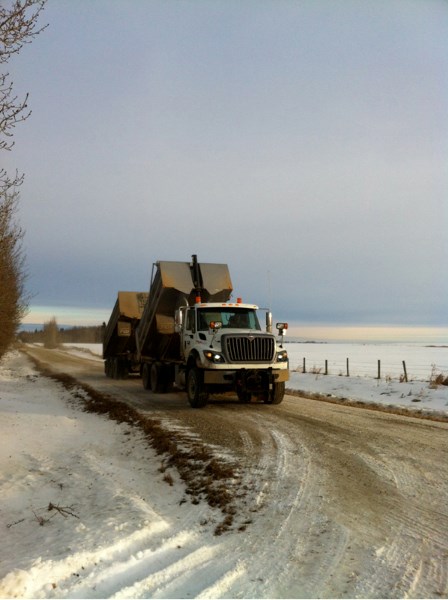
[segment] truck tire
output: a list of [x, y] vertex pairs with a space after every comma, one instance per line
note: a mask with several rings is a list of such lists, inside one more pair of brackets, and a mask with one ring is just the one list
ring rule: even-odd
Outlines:
[[164, 392], [172, 392], [173, 390], [173, 386], [175, 377], [174, 368], [172, 365], [164, 365], [162, 369], [162, 374], [164, 386]]
[[128, 362], [126, 359], [122, 359], [120, 362], [120, 378], [123, 379], [128, 379], [129, 375], [129, 369]]
[[268, 392], [263, 401], [268, 404], [280, 404], [284, 398], [285, 390], [285, 382], [273, 383], [273, 389]]
[[119, 359], [115, 357], [113, 360], [112, 365], [112, 378], [115, 379], [119, 379]]
[[166, 388], [163, 375], [164, 375], [164, 371], [163, 366], [153, 363], [150, 368], [150, 388], [152, 392], [157, 393], [161, 393], [165, 392]]
[[117, 357], [113, 359], [112, 366], [112, 377], [115, 379], [126, 379], [128, 376], [128, 369], [126, 361], [123, 359]]
[[251, 401], [252, 395], [250, 392], [244, 391], [240, 389], [238, 389], [237, 392], [238, 399], [240, 403], [248, 403]]
[[203, 378], [203, 374], [197, 367], [193, 367], [188, 370], [187, 377], [187, 392], [188, 400], [192, 408], [201, 408], [205, 406], [207, 402], [208, 398], [208, 394], [204, 390]]
[[142, 379], [143, 387], [146, 391], [151, 389], [151, 384], [150, 369], [151, 365], [144, 363], [142, 369]]

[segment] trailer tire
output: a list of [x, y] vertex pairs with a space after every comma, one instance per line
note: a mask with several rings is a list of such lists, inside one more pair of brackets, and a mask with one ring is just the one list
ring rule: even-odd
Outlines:
[[146, 363], [144, 363], [142, 369], [142, 379], [143, 387], [146, 391], [151, 389], [150, 365]]
[[279, 382], [273, 384], [273, 389], [268, 392], [264, 398], [264, 402], [268, 404], [280, 404], [283, 400], [285, 392], [285, 382]]
[[115, 357], [113, 360], [112, 365], [112, 378], [115, 379], [119, 379], [119, 359]]
[[187, 392], [188, 400], [192, 408], [201, 408], [205, 406], [208, 400], [208, 393], [204, 392], [203, 373], [196, 367], [191, 367], [187, 373]]
[[128, 369], [126, 360], [118, 357], [114, 357], [112, 364], [112, 377], [115, 379], [126, 379], [128, 375]]
[[128, 379], [129, 375], [129, 369], [128, 362], [126, 359], [122, 359], [120, 362], [120, 378], [123, 379]]
[[252, 394], [249, 392], [241, 390], [237, 390], [237, 394], [239, 402], [242, 403], [249, 403], [251, 402]]

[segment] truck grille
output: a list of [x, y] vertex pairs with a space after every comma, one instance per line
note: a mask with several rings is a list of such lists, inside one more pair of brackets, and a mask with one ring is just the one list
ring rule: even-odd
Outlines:
[[229, 362], [274, 362], [275, 342], [273, 337], [260, 335], [252, 336], [243, 335], [239, 336], [227, 335], [222, 338], [224, 353]]

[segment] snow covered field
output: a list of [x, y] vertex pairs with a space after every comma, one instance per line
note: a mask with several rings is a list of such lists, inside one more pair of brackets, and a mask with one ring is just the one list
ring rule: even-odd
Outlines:
[[406, 364], [408, 379], [428, 381], [434, 364], [437, 371], [448, 373], [448, 346], [434, 346], [416, 343], [302, 343], [289, 342], [285, 344], [290, 358], [290, 370], [302, 370], [304, 357], [306, 361], [306, 366], [308, 371], [314, 368], [323, 370], [327, 359], [329, 373], [335, 375], [346, 374], [346, 360], [349, 359], [350, 374], [354, 376], [364, 376], [376, 378], [378, 373], [378, 359], [381, 363], [381, 377], [398, 379], [403, 373], [403, 360]]
[[[394, 406], [422, 412], [448, 414], [448, 386], [433, 385], [431, 381], [436, 373], [448, 377], [448, 346], [433, 347], [420, 344], [341, 344], [337, 343], [319, 344], [293, 342], [285, 344], [290, 360], [291, 378], [286, 387], [296, 390], [386, 406]], [[405, 360], [408, 382], [404, 381], [403, 361]], [[378, 361], [380, 361], [381, 379], [377, 380], [378, 368]], [[328, 367], [328, 375], [324, 375], [326, 360]], [[307, 372], [303, 374], [303, 362], [304, 358]], [[349, 359], [349, 377], [347, 377], [347, 359]]]

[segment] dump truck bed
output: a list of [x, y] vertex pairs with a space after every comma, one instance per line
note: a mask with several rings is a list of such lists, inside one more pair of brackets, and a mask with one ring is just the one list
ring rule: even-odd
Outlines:
[[227, 302], [233, 289], [227, 264], [197, 263], [198, 272], [194, 272], [192, 265], [188, 262], [159, 261], [154, 265], [155, 269], [149, 293], [149, 299], [143, 311], [139, 325], [136, 331], [136, 340], [138, 353], [142, 357], [150, 357], [157, 360], [180, 360], [179, 337], [174, 328], [174, 314], [179, 307], [194, 304], [196, 295], [200, 294], [203, 302]]
[[120, 291], [116, 302], [104, 333], [103, 344], [103, 358], [114, 357], [127, 353], [136, 351], [135, 334], [135, 329], [140, 321], [143, 310], [148, 298], [148, 292], [138, 292]]

